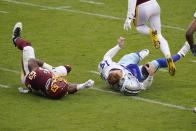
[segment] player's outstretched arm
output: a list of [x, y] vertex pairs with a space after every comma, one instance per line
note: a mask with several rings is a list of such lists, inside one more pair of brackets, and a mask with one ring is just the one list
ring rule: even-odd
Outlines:
[[70, 84], [68, 90], [68, 94], [72, 94], [78, 91], [79, 90], [85, 89], [93, 86], [94, 85], [94, 81], [90, 79], [84, 83], [80, 84]]
[[186, 38], [190, 46], [191, 51], [194, 52], [194, 43], [193, 34], [196, 30], [196, 19], [194, 19], [188, 28], [186, 32]]
[[51, 72], [53, 68], [52, 66], [42, 61], [37, 59], [32, 58], [30, 59], [29, 59], [28, 63], [28, 67], [30, 72], [40, 67], [44, 67], [42, 68], [49, 70]]
[[117, 40], [118, 44], [107, 52], [104, 56], [104, 60], [111, 59], [115, 56], [118, 51], [124, 46], [124, 42], [125, 38], [121, 37]]
[[135, 11], [136, 3], [137, 0], [128, 0], [128, 6], [127, 17], [124, 24], [124, 30], [132, 29], [131, 28], [131, 22], [132, 22], [135, 15]]

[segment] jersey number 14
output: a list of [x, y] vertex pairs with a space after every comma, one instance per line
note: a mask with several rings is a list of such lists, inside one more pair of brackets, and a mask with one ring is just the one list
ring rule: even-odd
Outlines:
[[103, 69], [105, 66], [105, 65], [109, 66], [108, 62], [107, 61], [106, 59], [104, 62], [100, 63], [100, 67]]

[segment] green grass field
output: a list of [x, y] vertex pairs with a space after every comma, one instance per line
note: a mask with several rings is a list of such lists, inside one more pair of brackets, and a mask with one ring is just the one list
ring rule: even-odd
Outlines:
[[[0, 131], [44, 130], [75, 131], [125, 131], [129, 130], [134, 131], [146, 130], [155, 131], [177, 131], [181, 130], [190, 131], [196, 130], [196, 114], [190, 110], [196, 106], [196, 90], [195, 71], [196, 63], [191, 62], [196, 59], [190, 52], [176, 64], [177, 71], [174, 77], [170, 76], [167, 72], [160, 71], [155, 74], [154, 80], [152, 86], [147, 90], [140, 93], [138, 97], [134, 98], [111, 92], [112, 90], [108, 88], [98, 75], [89, 71], [97, 71], [97, 66], [106, 52], [108, 50], [117, 44], [117, 38], [121, 36], [126, 37], [126, 42], [124, 48], [115, 56], [114, 61], [118, 61], [124, 54], [139, 51], [145, 48], [149, 49], [151, 53], [141, 64], [163, 56], [160, 50], [155, 50], [152, 44], [150, 37], [137, 33], [132, 24], [132, 30], [127, 32], [123, 30], [123, 26], [127, 11], [127, 0], [96, 0], [96, 2], [100, 2], [104, 4], [92, 4], [76, 0], [9, 0], [0, 0], [0, 75]], [[11, 40], [13, 27], [17, 21], [23, 22], [23, 28], [22, 37], [31, 42], [34, 47], [36, 53], [36, 57], [54, 66], [68, 64], [72, 66], [72, 71], [68, 77], [69, 81], [76, 83], [82, 83], [90, 78], [95, 80], [95, 84], [94, 89], [83, 90], [71, 95], [65, 97], [60, 100], [53, 100], [33, 94], [19, 94], [17, 87], [23, 87], [20, 79], [21, 61], [21, 51], [17, 50], [12, 44]], [[167, 39], [170, 46], [171, 53], [174, 54], [181, 48], [185, 41], [185, 35], [186, 29], [192, 20], [196, 2], [195, 0], [157, 0], [161, 7], [162, 32], [163, 36]], [[164, 105], [164, 103], [172, 105]]]

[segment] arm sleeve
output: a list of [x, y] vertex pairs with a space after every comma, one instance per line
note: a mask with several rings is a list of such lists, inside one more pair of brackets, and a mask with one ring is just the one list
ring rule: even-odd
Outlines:
[[120, 49], [119, 45], [116, 45], [116, 46], [109, 50], [104, 56], [103, 60], [112, 59], [121, 48]]
[[148, 76], [146, 80], [144, 80], [144, 82], [142, 84], [142, 90], [145, 90], [152, 85], [153, 77], [154, 76]]
[[133, 19], [135, 15], [135, 11], [136, 5], [137, 0], [128, 0], [128, 5], [127, 18], [129, 18]]

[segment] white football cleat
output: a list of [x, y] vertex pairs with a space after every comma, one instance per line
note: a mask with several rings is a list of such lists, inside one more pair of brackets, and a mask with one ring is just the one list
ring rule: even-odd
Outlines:
[[87, 88], [92, 87], [94, 85], [94, 81], [90, 79], [84, 83], [84, 87]]
[[14, 27], [13, 30], [12, 37], [12, 41], [15, 46], [16, 46], [16, 38], [20, 37], [20, 34], [22, 30], [22, 23], [21, 22], [17, 22]]
[[187, 41], [186, 41], [182, 48], [181, 48], [177, 54], [178, 54], [182, 57], [184, 57], [190, 49], [190, 46]]
[[140, 60], [143, 60], [147, 55], [148, 57], [149, 51], [148, 49], [147, 49], [145, 49], [139, 52], [140, 58]]

